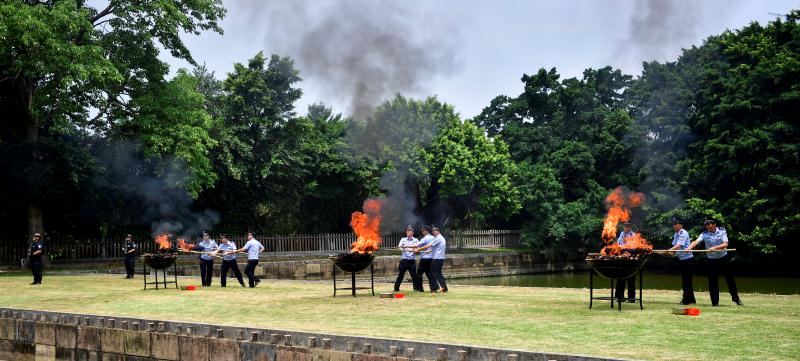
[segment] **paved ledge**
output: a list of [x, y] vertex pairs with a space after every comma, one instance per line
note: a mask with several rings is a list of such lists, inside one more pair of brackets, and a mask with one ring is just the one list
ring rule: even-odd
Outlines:
[[408, 360], [465, 361], [478, 360], [501, 361], [584, 361], [619, 360], [589, 356], [536, 352], [403, 340], [232, 326], [52, 312], [9, 308], [0, 308], [0, 360], [155, 360], [246, 361], [254, 360], [263, 361], [371, 361]]

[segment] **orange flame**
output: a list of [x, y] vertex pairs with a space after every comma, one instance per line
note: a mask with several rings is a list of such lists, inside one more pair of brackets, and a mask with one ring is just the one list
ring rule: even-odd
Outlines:
[[364, 213], [357, 211], [352, 213], [350, 225], [358, 239], [351, 246], [351, 253], [372, 253], [378, 250], [381, 242], [380, 232], [381, 216], [381, 209], [383, 202], [378, 199], [368, 199], [363, 204]]
[[178, 246], [181, 250], [186, 251], [190, 251], [193, 249], [194, 245], [186, 243], [184, 239], [178, 239]]
[[160, 235], [155, 238], [155, 242], [158, 247], [159, 250], [172, 248], [171, 247], [171, 243], [169, 240], [168, 235], [164, 234]]
[[615, 242], [617, 234], [617, 226], [620, 221], [625, 222], [629, 222], [631, 215], [631, 209], [639, 206], [644, 202], [645, 198], [644, 193], [628, 192], [620, 187], [618, 187], [607, 196], [605, 201], [608, 208], [608, 212], [604, 220], [602, 235], [602, 239], [606, 246], [601, 251], [601, 256], [619, 256], [630, 257], [632, 251], [649, 253], [652, 249], [652, 245], [637, 232], [632, 235], [624, 238], [624, 246], [621, 246]]

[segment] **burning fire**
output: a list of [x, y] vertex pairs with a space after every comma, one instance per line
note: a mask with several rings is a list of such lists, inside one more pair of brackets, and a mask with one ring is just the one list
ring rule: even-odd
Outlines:
[[178, 239], [178, 248], [179, 248], [184, 251], [189, 251], [193, 249], [194, 245], [186, 243], [184, 239]]
[[171, 243], [167, 234], [164, 234], [160, 235], [155, 238], [155, 242], [158, 247], [159, 250], [170, 249], [171, 247]]
[[602, 235], [602, 239], [605, 245], [601, 252], [601, 256], [620, 256], [631, 257], [631, 251], [642, 252], [647, 252], [652, 251], [652, 245], [639, 233], [635, 233], [631, 236], [624, 238], [624, 246], [621, 246], [615, 242], [617, 235], [617, 226], [619, 222], [629, 222], [631, 215], [631, 209], [638, 207], [644, 202], [645, 198], [644, 193], [632, 192], [628, 192], [619, 186], [607, 196], [605, 201], [608, 208], [608, 212], [604, 220]]
[[362, 254], [375, 252], [379, 249], [379, 245], [382, 241], [380, 235], [381, 213], [382, 201], [378, 199], [367, 199], [364, 203], [363, 207], [364, 213], [357, 211], [352, 213], [350, 225], [358, 239], [351, 245], [351, 253], [358, 253]]

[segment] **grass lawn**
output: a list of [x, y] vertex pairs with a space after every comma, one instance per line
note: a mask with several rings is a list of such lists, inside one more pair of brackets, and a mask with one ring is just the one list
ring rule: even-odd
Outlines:
[[[588, 309], [588, 289], [491, 287], [453, 285], [448, 295], [409, 294], [406, 299], [382, 299], [378, 297], [331, 297], [331, 284], [326, 282], [264, 281], [257, 289], [246, 289], [233, 282], [234, 287], [220, 288], [216, 279], [212, 288], [195, 291], [155, 290], [142, 291], [141, 276], [128, 281], [117, 275], [45, 276], [43, 286], [29, 286], [29, 275], [0, 275], [0, 305], [7, 307], [211, 323], [445, 342], [527, 350], [657, 360], [722, 359], [753, 360], [795, 360], [800, 358], [800, 295], [781, 296], [777, 295], [743, 294], [744, 307], [737, 307], [730, 302], [727, 294], [722, 295], [722, 307], [711, 308], [707, 293], [696, 294], [702, 314], [697, 317], [671, 315], [670, 311], [680, 298], [679, 292], [645, 290], [645, 308], [642, 312], [632, 304], [624, 304], [622, 313], [609, 309], [606, 302], [596, 303], [593, 310]], [[180, 278], [180, 284], [198, 284], [195, 278]], [[392, 285], [380, 284], [377, 290], [388, 291]], [[203, 310], [219, 310], [198, 315]]]

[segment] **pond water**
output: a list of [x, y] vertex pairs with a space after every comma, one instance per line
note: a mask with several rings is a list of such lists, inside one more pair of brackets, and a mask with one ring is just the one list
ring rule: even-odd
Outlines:
[[[579, 273], [566, 273], [519, 275], [491, 277], [481, 277], [465, 279], [458, 279], [448, 280], [448, 283], [467, 285], [505, 286], [528, 287], [588, 288], [589, 281], [587, 272]], [[779, 294], [800, 294], [800, 278], [786, 277], [735, 277], [739, 292], [746, 293]], [[681, 290], [681, 281], [679, 275], [652, 273], [644, 273], [644, 289], [656, 289]], [[708, 279], [703, 275], [695, 275], [693, 285], [696, 292], [708, 291]], [[596, 288], [608, 287], [610, 281], [597, 275], [594, 279]], [[720, 287], [722, 292], [727, 292], [727, 287], [724, 278], [720, 277]]]

